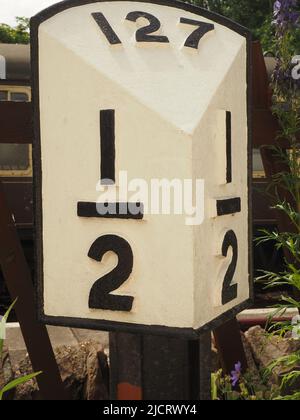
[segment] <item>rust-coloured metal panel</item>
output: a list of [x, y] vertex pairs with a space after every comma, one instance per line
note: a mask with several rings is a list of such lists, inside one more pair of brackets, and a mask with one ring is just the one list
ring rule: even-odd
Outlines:
[[269, 85], [267, 70], [263, 54], [262, 48], [260, 42], [257, 41], [252, 44], [253, 81], [253, 106], [256, 110], [256, 108], [268, 109], [271, 104], [271, 91]]
[[129, 383], [119, 383], [118, 386], [118, 400], [134, 400], [134, 401], [138, 400], [142, 400], [142, 390], [140, 387], [134, 386]]
[[275, 117], [272, 113], [271, 109], [253, 109], [253, 147], [260, 147], [263, 145], [274, 145], [276, 139], [279, 133], [279, 125]]

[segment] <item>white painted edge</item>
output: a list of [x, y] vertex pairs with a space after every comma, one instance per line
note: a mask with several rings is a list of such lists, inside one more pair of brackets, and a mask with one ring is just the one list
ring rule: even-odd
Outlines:
[[[265, 319], [267, 320], [272, 314], [276, 313], [277, 309], [278, 308], [265, 308], [261, 309], [252, 309], [246, 310], [237, 315], [237, 319], [239, 322], [255, 320], [261, 319]], [[284, 313], [282, 312], [277, 313], [276, 316], [277, 317], [293, 318], [295, 316], [299, 315], [299, 310], [295, 308], [287, 308]]]
[[0, 55], [0, 79], [6, 79], [6, 60], [4, 56]]
[[10, 322], [12, 323], [7, 323], [6, 325], [6, 329], [15, 329], [20, 328], [20, 324], [16, 322]]

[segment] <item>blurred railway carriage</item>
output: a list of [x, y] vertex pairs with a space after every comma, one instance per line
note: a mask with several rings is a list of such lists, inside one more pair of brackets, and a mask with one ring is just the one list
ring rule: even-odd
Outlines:
[[[8, 144], [0, 144], [0, 178], [3, 183], [10, 206], [13, 212], [26, 257], [33, 270], [33, 250], [34, 244], [33, 221], [32, 167], [32, 145]], [[0, 44], [0, 101], [31, 102], [30, 73], [30, 46], [24, 45]], [[267, 184], [258, 148], [253, 153], [253, 175], [254, 179], [253, 198], [254, 233], [263, 227], [277, 225], [274, 215], [269, 209], [269, 205], [265, 196], [257, 191], [264, 190]], [[254, 261], [255, 269], [270, 269], [281, 265], [282, 257], [278, 251], [269, 243], [259, 247], [254, 247]], [[0, 274], [0, 306], [6, 306], [9, 300], [2, 278]], [[267, 58], [265, 63], [270, 74], [275, 62]]]
[[[25, 144], [14, 144], [0, 143], [0, 177], [5, 189], [6, 195], [10, 206], [13, 212], [22, 244], [29, 264], [33, 267], [33, 205], [32, 182], [32, 146]], [[30, 46], [24, 45], [0, 44], [0, 102], [6, 101], [17, 102], [31, 102], [30, 74]], [[0, 305], [5, 305], [9, 299], [7, 295], [2, 276], [0, 276]]]

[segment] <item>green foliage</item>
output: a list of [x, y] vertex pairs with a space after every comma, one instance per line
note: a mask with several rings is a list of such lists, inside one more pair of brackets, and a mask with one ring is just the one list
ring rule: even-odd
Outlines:
[[[254, 36], [254, 39], [259, 39], [265, 52], [277, 53], [275, 39], [274, 41], [275, 29], [272, 23], [273, 19], [273, 0], [189, 0], [188, 2], [195, 4], [201, 7], [207, 8], [212, 11], [220, 14], [250, 29]], [[300, 29], [295, 29], [290, 41], [293, 48], [294, 55], [299, 53], [300, 43]], [[300, 0], [299, 2], [299, 9], [300, 7]]]
[[225, 16], [234, 21], [250, 29], [253, 33], [255, 37], [261, 39], [269, 49], [271, 46], [271, 40], [274, 33], [271, 24], [272, 19], [273, 1], [271, 0], [191, 0], [191, 2], [195, 4]]
[[[300, 291], [300, 233], [280, 232], [270, 232], [263, 230], [263, 235], [258, 239], [258, 243], [262, 243], [268, 241], [275, 241], [276, 248], [280, 248], [287, 252], [294, 262], [285, 261], [286, 268], [283, 272], [277, 273], [266, 271], [263, 272], [261, 277], [257, 278], [256, 281], [265, 283], [265, 288], [274, 288], [284, 286], [289, 286], [291, 290]], [[264, 379], [266, 382], [268, 378], [275, 370], [285, 372], [282, 376], [279, 391], [279, 395], [274, 399], [283, 400], [300, 400], [300, 393], [297, 389], [290, 391], [290, 388], [300, 381], [300, 373], [299, 369], [300, 363], [300, 351], [295, 353], [279, 358], [269, 365], [264, 374]], [[297, 329], [297, 336], [293, 339], [299, 339], [299, 326], [295, 326], [290, 322], [278, 322], [270, 324], [269, 333], [272, 335], [277, 335], [283, 337], [292, 333], [295, 328]], [[287, 308], [295, 308], [300, 310], [300, 301], [291, 296], [281, 296], [282, 303], [278, 305], [277, 309], [274, 313], [273, 318], [279, 314], [283, 314]], [[294, 211], [288, 203], [283, 203], [276, 206], [279, 211], [284, 211], [299, 227], [299, 220], [300, 214]]]
[[265, 400], [273, 400], [279, 398], [279, 391], [278, 387], [274, 386], [270, 389], [267, 385], [262, 382], [258, 384], [254, 377], [252, 372], [248, 371], [243, 375], [240, 378], [238, 385], [239, 386], [233, 387], [230, 376], [223, 374], [221, 369], [217, 372], [212, 374], [211, 379], [211, 398], [213, 401], [217, 400], [236, 401], [241, 400], [243, 401], [248, 400], [252, 401]]
[[17, 23], [16, 27], [12, 27], [6, 24], [0, 24], [0, 43], [17, 44], [27, 44], [30, 42], [29, 27], [29, 19], [24, 17], [16, 17]]
[[[15, 388], [20, 385], [25, 383], [41, 374], [43, 372], [38, 372], [18, 378], [5, 385], [1, 390], [0, 388], [0, 402], [3, 398], [3, 395], [7, 392]], [[1, 331], [4, 331], [5, 325], [8, 319], [10, 313], [15, 305], [17, 301], [17, 298], [10, 307], [4, 316], [1, 321], [1, 327], [2, 327]], [[3, 346], [4, 340], [0, 338], [0, 362], [2, 362], [2, 358]]]
[[274, 35], [275, 37], [275, 31], [273, 23], [272, 25], [273, 18], [272, 13], [269, 13], [265, 18], [261, 25], [256, 26], [252, 29], [254, 36], [254, 38], [260, 41], [264, 52], [267, 53], [272, 53], [270, 54], [276, 55], [276, 45]]
[[[282, 18], [277, 18], [276, 33], [274, 40], [277, 58], [277, 65], [273, 77], [273, 114], [277, 117], [280, 127], [280, 134], [276, 140], [276, 145], [272, 146], [272, 154], [284, 169], [274, 175], [270, 184], [270, 188], [274, 193], [274, 208], [285, 215], [293, 228], [288, 232], [269, 231], [263, 230], [260, 238], [258, 238], [258, 243], [272, 241], [277, 249], [281, 249], [285, 255], [284, 270], [278, 273], [264, 271], [257, 281], [264, 283], [266, 288], [288, 286], [288, 290], [297, 291], [291, 296], [282, 296], [281, 302], [278, 306], [278, 311], [284, 311], [288, 308], [300, 309], [300, 301], [298, 297], [300, 292], [300, 149], [298, 139], [300, 132], [300, 91], [299, 87], [291, 75], [291, 64], [292, 58], [295, 53], [295, 44], [299, 49], [300, 44], [297, 40], [299, 33], [289, 14], [286, 13], [285, 23], [282, 27]], [[275, 371], [281, 373], [280, 393], [275, 399], [282, 400], [300, 400], [299, 388], [300, 372], [300, 351], [277, 359], [265, 370], [265, 380]], [[299, 327], [297, 323], [279, 322], [270, 326], [270, 334], [285, 337], [287, 333], [294, 339], [300, 340]], [[289, 201], [282, 198], [282, 191], [286, 192], [288, 197], [292, 197]], [[288, 149], [280, 147], [283, 138], [288, 145]]]
[[300, 352], [294, 352], [296, 353], [279, 358], [269, 365], [267, 369], [265, 370], [264, 375], [265, 380], [268, 380], [269, 376], [273, 373], [275, 369], [279, 370], [282, 372], [287, 372], [282, 374], [282, 377], [279, 390], [279, 395], [274, 398], [276, 400], [300, 400], [300, 393], [297, 389], [293, 391], [293, 387], [299, 383], [300, 375], [299, 367], [300, 363]]

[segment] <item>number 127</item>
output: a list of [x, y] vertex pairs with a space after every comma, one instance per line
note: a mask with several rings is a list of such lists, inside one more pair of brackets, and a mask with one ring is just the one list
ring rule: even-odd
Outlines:
[[[146, 19], [149, 23], [145, 26], [138, 29], [135, 36], [137, 42], [144, 42], [151, 43], [149, 42], [164, 43], [169, 43], [168, 36], [153, 34], [160, 30], [161, 24], [158, 18], [153, 15], [146, 12], [136, 11], [128, 13], [125, 19], [132, 22], [136, 22], [140, 18]], [[209, 32], [215, 30], [214, 24], [199, 21], [181, 17], [179, 23], [195, 26], [198, 28], [192, 32], [186, 40], [184, 46], [191, 48], [198, 49], [200, 40]], [[123, 44], [120, 39], [102, 12], [98, 12], [96, 13], [92, 13], [92, 16], [111, 45]]]

